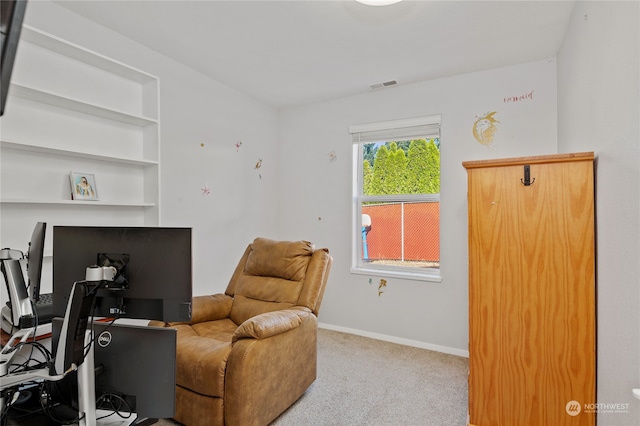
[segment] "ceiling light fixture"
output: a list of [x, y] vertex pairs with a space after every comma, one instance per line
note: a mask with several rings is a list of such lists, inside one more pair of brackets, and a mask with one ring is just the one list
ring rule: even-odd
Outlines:
[[371, 6], [384, 6], [394, 4], [399, 2], [403, 0], [356, 0], [360, 3]]

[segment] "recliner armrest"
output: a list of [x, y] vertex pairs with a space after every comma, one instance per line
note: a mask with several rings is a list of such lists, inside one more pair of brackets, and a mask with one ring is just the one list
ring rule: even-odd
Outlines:
[[305, 321], [312, 314], [309, 309], [302, 307], [297, 307], [289, 309], [280, 310], [269, 312], [255, 316], [243, 322], [235, 331], [232, 338], [232, 343], [244, 338], [262, 339], [286, 332], [297, 327]]
[[191, 325], [208, 321], [213, 321], [228, 318], [233, 302], [233, 298], [224, 294], [216, 294], [212, 295], [196, 296], [192, 297], [192, 316], [190, 322], [173, 322], [165, 323], [161, 321], [150, 321], [149, 326], [168, 327], [183, 324]]
[[192, 298], [192, 319], [187, 324], [195, 324], [207, 321], [213, 321], [228, 318], [230, 313], [233, 302], [233, 298], [224, 294], [216, 294], [212, 295], [197, 296]]

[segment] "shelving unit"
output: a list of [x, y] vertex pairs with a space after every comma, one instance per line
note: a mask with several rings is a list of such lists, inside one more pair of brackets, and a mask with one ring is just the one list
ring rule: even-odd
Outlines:
[[[40, 220], [48, 223], [47, 247], [50, 253], [52, 228], [56, 225], [152, 226], [159, 225], [160, 136], [159, 131], [159, 81], [157, 77], [32, 27], [25, 25], [22, 32], [5, 114], [0, 120], [0, 245], [25, 251], [34, 225]], [[69, 175], [71, 171], [94, 174], [99, 201], [72, 201]]]

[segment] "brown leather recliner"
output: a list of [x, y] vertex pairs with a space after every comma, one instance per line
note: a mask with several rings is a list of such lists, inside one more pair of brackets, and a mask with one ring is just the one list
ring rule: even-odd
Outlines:
[[163, 324], [177, 329], [176, 392], [176, 420], [188, 426], [205, 425], [267, 425], [294, 403], [316, 379], [317, 353], [317, 317], [332, 261], [327, 249], [315, 249], [313, 244], [305, 241], [289, 242], [258, 238], [248, 246], [237, 267], [224, 294], [193, 297], [191, 322]]

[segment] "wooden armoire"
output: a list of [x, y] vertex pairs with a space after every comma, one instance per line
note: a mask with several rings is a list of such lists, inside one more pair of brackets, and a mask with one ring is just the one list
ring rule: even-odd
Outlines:
[[594, 153], [581, 153], [463, 162], [468, 174], [469, 300], [469, 424], [477, 426], [529, 426], [594, 425], [595, 383], [596, 350], [595, 343], [595, 247], [594, 198]]

